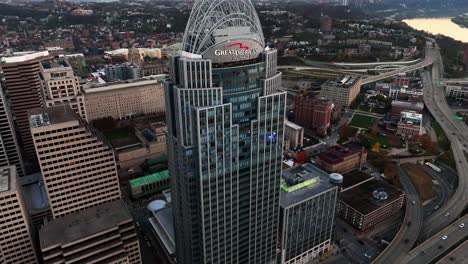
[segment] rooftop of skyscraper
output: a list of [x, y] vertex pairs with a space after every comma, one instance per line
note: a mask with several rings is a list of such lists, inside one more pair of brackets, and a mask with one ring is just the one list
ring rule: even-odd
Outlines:
[[281, 207], [286, 208], [294, 205], [333, 188], [338, 187], [330, 182], [330, 175], [320, 169], [309, 163], [282, 171], [280, 202]]
[[56, 106], [44, 109], [45, 108], [37, 108], [33, 109], [28, 112], [31, 127], [34, 128], [42, 127], [76, 120], [79, 120], [75, 112], [67, 105], [60, 105]]
[[56, 59], [52, 60], [42, 61], [41, 64], [44, 69], [62, 69], [68, 67], [72, 67], [63, 59]]
[[69, 215], [53, 220], [44, 226], [39, 232], [40, 242], [41, 248], [45, 249], [60, 244], [66, 244], [75, 242], [81, 239], [97, 233], [105, 231], [118, 225], [125, 224], [132, 221], [132, 217], [122, 200], [118, 200], [116, 201], [90, 208], [81, 212]]

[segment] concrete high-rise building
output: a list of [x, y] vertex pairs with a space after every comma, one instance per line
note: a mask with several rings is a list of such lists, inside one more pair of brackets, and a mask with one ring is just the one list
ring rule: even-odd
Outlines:
[[101, 205], [70, 215], [65, 216], [58, 219], [54, 219], [39, 231], [40, 243], [40, 247], [45, 264], [60, 263], [107, 263], [140, 264], [141, 262], [139, 242], [137, 237], [133, 219], [125, 205], [121, 200], [112, 202]]
[[347, 76], [341, 76], [336, 80], [330, 80], [322, 84], [320, 96], [332, 100], [336, 104], [342, 106], [348, 107], [357, 97], [359, 95], [362, 81], [360, 77], [345, 75]]
[[9, 166], [0, 168], [0, 263], [15, 263], [30, 264], [37, 263], [33, 242], [27, 209], [21, 192], [21, 188], [15, 166]]
[[213, 5], [211, 0], [196, 0], [185, 32], [181, 51], [172, 58], [171, 79], [166, 85], [166, 108], [168, 127], [169, 168], [172, 182], [177, 262], [183, 264], [214, 263], [276, 263], [278, 234], [279, 199], [286, 99], [286, 94], [276, 92], [281, 84], [281, 74], [277, 72], [277, 51], [265, 46], [263, 34], [258, 17], [250, 0], [222, 0]]
[[43, 109], [34, 109], [30, 111], [31, 132], [33, 137], [41, 170], [46, 188], [53, 217], [56, 218], [78, 212], [94, 206], [117, 200], [121, 196], [114, 153], [103, 137], [85, 122], [67, 105], [62, 105]]
[[64, 59], [58, 59], [54, 60], [46, 61], [41, 62], [41, 77], [42, 93], [45, 107], [49, 107], [66, 104], [70, 105], [71, 108], [84, 119], [86, 119], [86, 114], [84, 101], [84, 97], [81, 93], [79, 79], [75, 74], [73, 69]]
[[321, 136], [325, 136], [330, 125], [332, 113], [334, 106], [333, 102], [329, 99], [323, 98], [316, 98], [304, 97], [296, 97], [294, 107], [295, 105], [295, 122], [300, 125], [306, 128], [314, 130]]
[[20, 177], [24, 176], [24, 168], [21, 154], [15, 134], [13, 120], [8, 106], [7, 101], [2, 89], [0, 88], [0, 167], [3, 167], [12, 165], [16, 166], [17, 173]]
[[331, 247], [334, 230], [335, 220], [335, 212], [337, 204], [338, 186], [330, 182], [330, 175], [314, 166], [310, 164], [304, 164], [304, 165], [283, 171], [282, 176], [280, 203], [281, 207], [280, 219], [280, 236], [281, 264], [290, 264], [309, 263]]
[[18, 140], [25, 159], [32, 162], [36, 160], [35, 150], [30, 131], [28, 117], [28, 110], [38, 107], [42, 107], [43, 103], [41, 91], [41, 83], [39, 75], [40, 71], [40, 62], [46, 60], [52, 59], [47, 50], [43, 52], [32, 52], [16, 53], [11, 56], [2, 57], [1, 66], [3, 73], [6, 94], [9, 100], [12, 113], [18, 133]]
[[97, 119], [108, 117], [112, 117], [116, 119], [122, 119], [142, 115], [164, 115], [165, 111], [164, 88], [162, 79], [166, 76], [160, 78], [141, 80], [123, 83], [115, 83], [104, 86], [90, 87], [85, 86], [83, 90], [87, 120], [90, 122]]

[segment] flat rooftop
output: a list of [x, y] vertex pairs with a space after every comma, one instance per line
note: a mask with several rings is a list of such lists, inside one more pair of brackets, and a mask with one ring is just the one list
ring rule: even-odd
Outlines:
[[318, 155], [319, 159], [320, 159], [328, 163], [332, 163], [335, 164], [340, 162], [346, 158], [357, 154], [362, 152], [365, 153], [366, 151], [360, 145], [353, 143], [347, 143], [349, 144], [341, 145], [335, 145], [335, 146], [328, 149], [324, 152]]
[[119, 82], [115, 82], [96, 85], [97, 84], [92, 84], [84, 85], [84, 93], [88, 94], [101, 93], [110, 92], [127, 89], [131, 89], [140, 88], [145, 86], [156, 85], [163, 85], [162, 81], [167, 78], [167, 75], [162, 75], [160, 76], [156, 76], [150, 79], [140, 79], [131, 81], [131, 80]]
[[287, 120], [285, 121], [285, 125], [292, 128], [292, 129], [299, 130], [303, 129], [302, 127], [294, 123]]
[[154, 229], [165, 248], [167, 252], [171, 255], [175, 254], [175, 232], [172, 206], [168, 206], [164, 208], [157, 211], [153, 212], [153, 217], [149, 218], [150, 223]]
[[48, 196], [47, 194], [44, 183], [41, 173], [37, 173], [35, 174], [29, 175], [21, 177], [20, 180], [22, 187], [23, 197], [28, 209], [34, 213], [36, 211], [48, 210], [49, 206]]
[[142, 177], [131, 180], [130, 181], [130, 185], [132, 189], [135, 188], [154, 183], [164, 180], [166, 180], [170, 178], [168, 169], [164, 171], [160, 172]]
[[[398, 199], [403, 195], [403, 192], [392, 185], [383, 181], [374, 179], [369, 181], [368, 181], [349, 189], [341, 193], [339, 197], [340, 201], [345, 203], [350, 206], [364, 215], [366, 215], [388, 204], [393, 202]], [[385, 193], [386, 199], [381, 200], [375, 197], [373, 193], [375, 190], [381, 194]]]
[[24, 52], [15, 52], [11, 54], [3, 55], [5, 56], [1, 58], [1, 62], [6, 64], [11, 63], [16, 63], [23, 62], [49, 56], [49, 52], [47, 51], [42, 51], [38, 52], [34, 51], [26, 51]]
[[116, 201], [93, 207], [83, 211], [56, 219], [53, 220], [44, 226], [39, 232], [39, 237], [41, 248], [46, 249], [50, 247], [54, 247], [61, 244], [69, 244], [97, 233], [102, 232], [114, 228], [119, 225], [133, 220], [125, 205], [121, 199]]
[[0, 193], [14, 191], [12, 190], [16, 190], [16, 168], [13, 166], [7, 166], [5, 167], [1, 167], [0, 170]]
[[393, 100], [391, 104], [392, 104], [392, 106], [408, 107], [412, 107], [412, 109], [424, 110], [424, 104], [421, 102], [415, 102], [415, 103], [407, 101], [403, 101]]
[[335, 80], [329, 80], [325, 82], [322, 86], [334, 87], [339, 88], [350, 88], [354, 86], [360, 79], [360, 77], [359, 76], [347, 75], [342, 75]]
[[364, 182], [373, 178], [372, 176], [360, 170], [356, 170], [349, 172], [350, 173], [343, 174], [343, 181], [341, 187], [345, 190], [351, 187]]
[[36, 108], [29, 111], [28, 113], [31, 127], [34, 128], [42, 127], [51, 125], [56, 124], [78, 120], [79, 120], [75, 112], [67, 105], [59, 105], [61, 106], [56, 106], [44, 109], [42, 108]]
[[71, 67], [65, 60], [61, 59], [55, 59], [57, 60], [43, 61], [42, 60], [41, 64], [44, 69], [56, 69], [67, 68]]
[[338, 187], [329, 182], [330, 178], [329, 174], [309, 163], [300, 166], [285, 170], [282, 173], [281, 183], [280, 204], [281, 207], [286, 208], [293, 206], [317, 195]]

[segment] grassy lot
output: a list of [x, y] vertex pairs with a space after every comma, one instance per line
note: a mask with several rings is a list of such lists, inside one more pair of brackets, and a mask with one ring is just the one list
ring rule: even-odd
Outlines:
[[126, 138], [130, 136], [130, 128], [126, 127], [118, 127], [120, 128], [115, 128], [110, 131], [108, 131], [104, 132], [104, 136], [110, 141], [112, 141]]
[[432, 177], [421, 167], [417, 165], [413, 164], [405, 164], [401, 166], [407, 173], [410, 177], [411, 180], [415, 186], [418, 194], [421, 200], [424, 201], [428, 200], [434, 197], [434, 192], [432, 188]]
[[439, 147], [444, 151], [447, 151], [451, 149], [449, 138], [448, 140], [447, 136], [441, 127], [437, 122], [434, 122], [432, 126], [437, 136], [438, 142]]
[[375, 122], [375, 118], [358, 114], [355, 114], [350, 124], [351, 127], [356, 127], [360, 128], [367, 129], [373, 126], [374, 122]]

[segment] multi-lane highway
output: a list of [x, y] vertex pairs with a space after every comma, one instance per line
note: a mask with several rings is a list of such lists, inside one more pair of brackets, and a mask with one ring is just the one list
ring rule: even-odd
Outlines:
[[468, 163], [464, 153], [468, 144], [468, 136], [466, 132], [468, 129], [464, 122], [455, 120], [454, 114], [447, 103], [444, 88], [435, 84], [443, 75], [443, 66], [441, 57], [438, 49], [434, 49], [436, 58], [431, 72], [427, 72], [423, 73], [424, 91], [424, 99], [426, 107], [431, 113], [446, 133], [451, 143], [453, 154], [456, 161], [457, 169], [459, 176], [459, 185], [457, 190], [450, 200], [441, 208], [437, 211], [425, 222], [421, 238], [426, 239], [445, 227], [455, 220], [461, 214], [468, 204], [467, 198], [468, 182]]
[[[461, 243], [468, 237], [468, 215], [467, 215], [440, 231], [428, 240], [421, 244], [417, 247], [412, 250], [402, 261], [397, 263], [408, 264], [427, 264], [431, 263], [439, 257], [448, 252], [446, 251], [451, 251], [450, 248], [458, 246]], [[456, 263], [462, 264], [467, 262], [453, 262]]]
[[440, 260], [435, 263], [437, 264], [458, 263], [466, 263], [468, 260], [468, 240], [467, 240], [459, 246]]
[[422, 227], [423, 219], [423, 208], [415, 187], [414, 186], [406, 172], [398, 166], [401, 177], [400, 178], [402, 184], [406, 192], [406, 211], [403, 223], [398, 233], [392, 241], [379, 256], [375, 259], [373, 263], [401, 263], [405, 256], [406, 255], [398, 253], [405, 252], [409, 252], [416, 241], [419, 233]]

